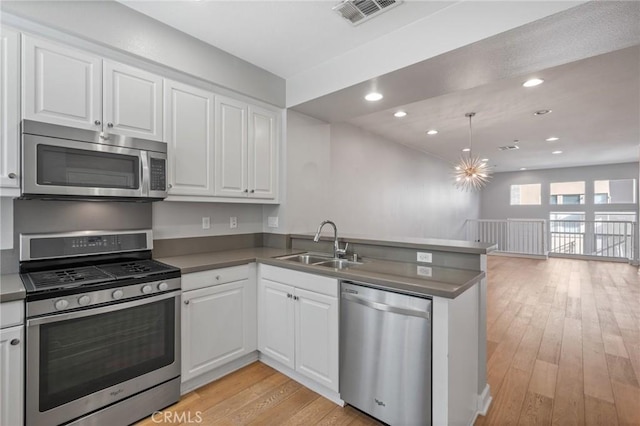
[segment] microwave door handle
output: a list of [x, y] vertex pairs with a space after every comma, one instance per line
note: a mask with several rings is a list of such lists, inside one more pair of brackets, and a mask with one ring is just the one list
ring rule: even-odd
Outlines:
[[149, 192], [150, 190], [149, 186], [150, 182], [150, 169], [149, 165], [150, 161], [149, 156], [147, 151], [140, 151], [141, 166], [142, 164], [141, 171], [141, 177], [140, 175], [141, 182], [141, 196], [149, 196]]

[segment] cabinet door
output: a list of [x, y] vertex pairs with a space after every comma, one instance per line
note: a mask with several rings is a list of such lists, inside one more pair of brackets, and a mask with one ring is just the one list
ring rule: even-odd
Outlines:
[[23, 376], [24, 368], [24, 326], [18, 326], [0, 330], [0, 425], [23, 425], [24, 398], [24, 380]]
[[204, 288], [183, 293], [182, 326], [182, 382], [186, 381], [235, 359], [256, 349], [256, 330], [255, 318], [256, 304], [255, 285], [252, 289], [248, 279], [236, 282]]
[[294, 320], [293, 287], [268, 280], [262, 279], [260, 283], [258, 306], [258, 350], [292, 369], [295, 367], [294, 358], [295, 345], [294, 340]]
[[15, 193], [6, 193], [0, 190], [0, 195], [18, 196], [19, 181], [18, 174], [20, 169], [19, 162], [20, 123], [19, 106], [19, 50], [20, 36], [18, 32], [3, 25], [0, 29], [0, 189], [15, 189]]
[[247, 104], [229, 98], [217, 97], [216, 102], [216, 177], [215, 181], [216, 195], [230, 197], [246, 197], [248, 193], [247, 174]]
[[278, 117], [276, 112], [253, 106], [249, 106], [248, 112], [249, 116], [248, 137], [248, 167], [249, 197], [271, 199], [276, 197], [278, 174]]
[[164, 96], [165, 138], [168, 144], [168, 171], [170, 187], [169, 195], [191, 195], [214, 196], [214, 107], [214, 97], [213, 93], [165, 79]]
[[101, 130], [102, 110], [101, 84], [102, 80], [102, 59], [96, 56], [51, 42], [24, 35], [22, 47], [22, 96], [23, 118], [86, 129]]
[[323, 295], [296, 288], [295, 293], [297, 299], [295, 305], [296, 339], [295, 362], [297, 371], [322, 384], [328, 388], [337, 392], [339, 376], [338, 364], [339, 360], [338, 343], [339, 339], [338, 312], [338, 302], [337, 298]]
[[163, 140], [162, 93], [162, 77], [127, 65], [109, 61], [104, 61], [104, 81], [103, 86], [105, 131], [111, 132], [122, 135], [159, 141]]

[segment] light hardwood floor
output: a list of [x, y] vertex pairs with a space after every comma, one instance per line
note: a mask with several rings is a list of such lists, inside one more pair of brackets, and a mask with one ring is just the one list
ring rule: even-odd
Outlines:
[[493, 401], [487, 416], [478, 418], [476, 425], [534, 424], [539, 425], [640, 425], [640, 282], [637, 268], [623, 263], [563, 259], [535, 260], [492, 256], [488, 258], [487, 321], [487, 370]]
[[[493, 256], [488, 258], [487, 367], [493, 401], [487, 416], [477, 418], [476, 425], [534, 424], [539, 425], [640, 425], [640, 281], [637, 268], [625, 264], [552, 258], [547, 261]], [[202, 425], [374, 425], [381, 424], [350, 407], [339, 407], [265, 365], [258, 362], [184, 396], [180, 402], [168, 409], [174, 413], [191, 416], [192, 425], [197, 412], [201, 412]], [[138, 423], [142, 426], [158, 425], [150, 418]], [[182, 424], [177, 421], [159, 424]]]

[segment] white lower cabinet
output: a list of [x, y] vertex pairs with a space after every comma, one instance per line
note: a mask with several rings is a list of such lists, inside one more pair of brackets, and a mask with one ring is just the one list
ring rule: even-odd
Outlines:
[[[0, 329], [0, 425], [23, 425], [24, 393], [24, 326], [20, 325]], [[5, 303], [2, 307], [2, 326], [19, 323], [23, 321], [22, 301]], [[18, 309], [14, 309], [17, 305]]]
[[264, 355], [337, 393], [339, 376], [338, 363], [339, 358], [338, 345], [339, 340], [338, 307], [338, 282], [334, 279], [267, 265], [259, 265], [258, 304], [258, 349]]
[[183, 275], [183, 288], [181, 317], [182, 323], [182, 379], [183, 383], [252, 352], [257, 349], [256, 332], [256, 296], [255, 279], [249, 277], [249, 266], [234, 267]]

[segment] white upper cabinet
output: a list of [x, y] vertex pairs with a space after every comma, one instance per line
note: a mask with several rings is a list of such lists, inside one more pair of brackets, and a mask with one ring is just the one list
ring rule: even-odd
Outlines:
[[24, 35], [22, 47], [22, 82], [23, 118], [86, 129], [100, 130], [102, 118], [102, 62], [101, 58], [60, 44]]
[[122, 135], [154, 140], [163, 140], [162, 92], [162, 77], [128, 65], [106, 60], [86, 52], [25, 34], [22, 51], [23, 75], [22, 93], [23, 105], [23, 118], [84, 129], [111, 132]]
[[19, 175], [20, 168], [19, 159], [20, 126], [19, 75], [19, 52], [20, 36], [18, 32], [4, 26], [0, 28], [0, 196], [17, 196], [20, 182]]
[[214, 97], [213, 93], [170, 80], [165, 80], [164, 95], [164, 114], [165, 120], [164, 135], [168, 144], [169, 174], [169, 195], [214, 196]]
[[273, 199], [276, 195], [277, 180], [278, 126], [277, 128], [278, 118], [276, 112], [253, 106], [249, 106], [248, 111], [249, 116], [248, 139], [248, 169], [249, 197]]
[[162, 93], [163, 77], [123, 64], [104, 60], [104, 80], [103, 91], [104, 119], [106, 130], [117, 134], [159, 141], [163, 141]]
[[276, 112], [224, 97], [218, 97], [216, 107], [217, 114], [216, 159], [216, 196], [266, 199], [275, 199], [277, 194], [278, 148], [278, 116]]
[[247, 175], [247, 104], [236, 100], [219, 96], [216, 102], [217, 125], [216, 148], [216, 195], [230, 197], [246, 197], [248, 192]]

